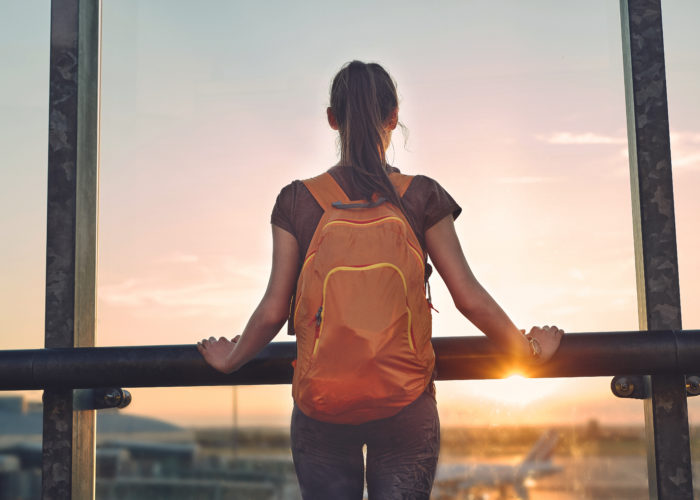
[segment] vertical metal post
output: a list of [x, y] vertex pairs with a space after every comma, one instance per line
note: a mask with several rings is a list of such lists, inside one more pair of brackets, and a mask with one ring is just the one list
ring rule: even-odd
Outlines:
[[[681, 329], [681, 316], [667, 101], [661, 10], [660, 0], [621, 0], [622, 37], [633, 217], [638, 305], [640, 330]], [[687, 407], [684, 374], [648, 377], [649, 396], [645, 401], [645, 414], [650, 498], [668, 500], [693, 498]]]
[[[100, 0], [52, 0], [51, 11], [47, 231], [45, 347], [94, 347], [97, 231], [97, 189], [99, 136]], [[74, 411], [72, 390], [47, 390], [44, 394], [42, 479], [42, 498], [54, 500], [94, 499], [95, 410]]]

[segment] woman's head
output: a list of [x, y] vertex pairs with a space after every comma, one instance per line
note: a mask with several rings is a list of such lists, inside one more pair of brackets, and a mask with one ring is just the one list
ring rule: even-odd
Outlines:
[[388, 72], [378, 64], [353, 61], [343, 66], [333, 80], [330, 95], [330, 106], [327, 111], [330, 126], [339, 131], [341, 146], [341, 163], [352, 166], [356, 183], [365, 197], [369, 199], [377, 191], [396, 204], [400, 203], [387, 175], [385, 153], [390, 141], [392, 131], [398, 123], [398, 99], [395, 84]]

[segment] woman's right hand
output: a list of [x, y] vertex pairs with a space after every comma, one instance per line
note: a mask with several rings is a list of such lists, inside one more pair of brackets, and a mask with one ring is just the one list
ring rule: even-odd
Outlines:
[[229, 341], [226, 337], [221, 337], [217, 340], [214, 336], [203, 340], [197, 343], [198, 350], [208, 364], [217, 370], [223, 373], [228, 374], [235, 370], [235, 367], [232, 368], [230, 359], [240, 337], [239, 334]]
[[558, 348], [564, 331], [555, 326], [545, 326], [541, 327], [534, 327], [526, 335], [527, 339], [532, 338], [538, 343], [541, 350], [540, 354], [535, 360], [536, 363], [543, 363], [549, 360], [554, 355]]

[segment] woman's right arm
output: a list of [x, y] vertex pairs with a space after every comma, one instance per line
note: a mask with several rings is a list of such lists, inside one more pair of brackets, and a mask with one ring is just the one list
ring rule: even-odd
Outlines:
[[[520, 360], [529, 360], [533, 358], [528, 340], [486, 290], [481, 286], [468, 265], [455, 230], [453, 217], [449, 215], [428, 229], [425, 235], [428, 254], [447, 287], [458, 310], [488, 337], [507, 352]], [[563, 332], [555, 327], [534, 327], [528, 335], [538, 340], [542, 351], [538, 361], [546, 361], [552, 356], [558, 347]]]
[[242, 333], [230, 341], [224, 337], [204, 339], [198, 343], [198, 349], [207, 362], [213, 367], [225, 373], [230, 373], [237, 370], [257, 355], [277, 334], [288, 318], [290, 300], [296, 284], [299, 261], [299, 248], [295, 237], [280, 227], [273, 225], [273, 252], [270, 276], [265, 294], [250, 318]]

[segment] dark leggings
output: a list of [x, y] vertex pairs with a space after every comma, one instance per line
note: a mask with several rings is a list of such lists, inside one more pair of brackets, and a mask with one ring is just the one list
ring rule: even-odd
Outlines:
[[[295, 406], [292, 414], [291, 429], [292, 453], [303, 500], [361, 500], [363, 496], [364, 479], [366, 475], [369, 500], [386, 500], [401, 499], [410, 500], [429, 499], [436, 468], [439, 450], [439, 421], [435, 399], [429, 393], [423, 393], [418, 399], [393, 416], [357, 425], [336, 424], [321, 422], [306, 416]], [[367, 444], [366, 471], [365, 475], [362, 447]]]

